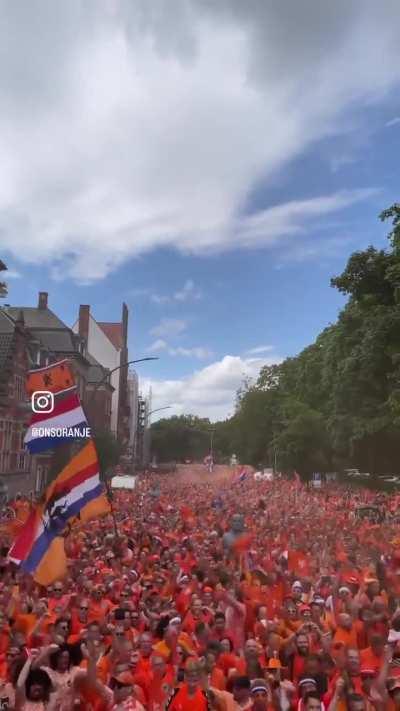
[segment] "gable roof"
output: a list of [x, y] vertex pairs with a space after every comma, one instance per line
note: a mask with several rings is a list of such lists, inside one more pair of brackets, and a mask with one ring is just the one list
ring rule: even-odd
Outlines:
[[123, 334], [122, 323], [118, 322], [97, 322], [99, 326], [103, 332], [108, 338], [117, 350], [121, 350], [123, 347]]
[[49, 309], [47, 308], [42, 309], [37, 307], [4, 307], [5, 314], [16, 324], [22, 315], [26, 329], [29, 331], [31, 338], [38, 340], [42, 345], [46, 349], [54, 354], [70, 354], [86, 362], [85, 358], [80, 351], [79, 345], [80, 337], [76, 334]]
[[42, 329], [69, 329], [69, 327], [64, 323], [48, 308], [42, 309], [35, 307], [5, 307], [4, 310], [14, 321], [18, 320], [19, 315], [22, 312], [25, 324], [26, 327], [31, 330]]
[[14, 334], [15, 330], [15, 324], [13, 320], [9, 318], [4, 308], [0, 308], [0, 334]]

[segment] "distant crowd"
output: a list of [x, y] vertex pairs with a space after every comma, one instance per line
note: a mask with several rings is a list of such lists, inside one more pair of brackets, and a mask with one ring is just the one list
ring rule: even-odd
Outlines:
[[[0, 564], [0, 708], [16, 711], [248, 711], [392, 711], [400, 709], [400, 531], [395, 517], [400, 507], [399, 497], [340, 487], [334, 483], [313, 491], [296, 480], [256, 481], [250, 475], [239, 480], [231, 471], [209, 473], [205, 470], [166, 475], [149, 474], [138, 480], [135, 491], [116, 491], [113, 497], [113, 515], [73, 527], [65, 540], [69, 575], [44, 590], [6, 558], [13, 532], [3, 527]], [[357, 515], [361, 506], [390, 513], [385, 519]], [[11, 504], [18, 512], [31, 503], [20, 497]]]

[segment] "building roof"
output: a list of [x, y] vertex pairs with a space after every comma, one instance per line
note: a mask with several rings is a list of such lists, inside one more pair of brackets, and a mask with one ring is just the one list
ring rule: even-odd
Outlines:
[[44, 348], [55, 354], [69, 354], [85, 359], [81, 352], [79, 345], [80, 338], [48, 308], [28, 307], [16, 307], [6, 306], [4, 311], [14, 323], [23, 318], [25, 327], [29, 330], [31, 338], [40, 342]]
[[35, 307], [3, 307], [6, 312], [14, 321], [18, 320], [20, 313], [22, 313], [26, 327], [31, 330], [44, 329], [69, 329], [69, 327], [64, 323], [48, 308], [42, 309]]
[[4, 308], [0, 308], [0, 334], [14, 334], [15, 328], [15, 324], [13, 320], [9, 318]]
[[97, 322], [99, 326], [103, 332], [108, 338], [117, 350], [121, 350], [123, 347], [123, 330], [121, 322]]
[[65, 328], [63, 329], [49, 329], [43, 330], [35, 329], [34, 334], [49, 350], [55, 353], [59, 352], [64, 353], [76, 353], [76, 348], [72, 332], [71, 332]]

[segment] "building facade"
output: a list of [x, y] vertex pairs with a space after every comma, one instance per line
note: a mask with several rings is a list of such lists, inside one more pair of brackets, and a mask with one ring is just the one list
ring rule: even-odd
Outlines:
[[139, 388], [138, 374], [134, 371], [128, 371], [128, 402], [130, 410], [129, 423], [129, 445], [127, 453], [131, 460], [131, 463], [134, 464], [135, 449], [136, 443], [138, 423], [138, 410]]
[[[65, 324], [48, 307], [48, 292], [39, 292], [37, 307], [17, 307], [6, 305], [2, 308], [2, 312], [14, 325], [20, 329], [23, 322], [27, 359], [23, 383], [24, 390], [27, 371], [36, 367], [44, 367], [63, 359], [68, 359], [73, 373], [79, 395], [83, 404], [86, 396], [86, 388], [90, 364], [86, 357], [86, 343]], [[62, 446], [51, 452], [33, 458], [29, 465], [32, 482], [32, 489], [40, 490], [45, 487], [47, 483], [57, 475], [79, 446], [76, 442]], [[29, 421], [31, 413], [30, 403], [24, 402], [25, 416], [25, 430]], [[11, 374], [7, 373], [6, 377], [10, 383]]]
[[140, 394], [138, 398], [137, 411], [137, 429], [135, 443], [135, 468], [139, 470], [143, 469], [148, 465], [149, 451], [149, 430], [148, 425], [150, 408], [148, 400]]
[[90, 310], [90, 305], [80, 305], [79, 316], [72, 328], [73, 332], [79, 335], [87, 344], [87, 350], [97, 363], [109, 372], [109, 382], [112, 389], [111, 400], [110, 427], [111, 431], [125, 450], [129, 445], [129, 414], [128, 391], [128, 366], [124, 366], [128, 361], [128, 350], [127, 346], [128, 332], [128, 307], [123, 303], [121, 322], [101, 322], [96, 320]]

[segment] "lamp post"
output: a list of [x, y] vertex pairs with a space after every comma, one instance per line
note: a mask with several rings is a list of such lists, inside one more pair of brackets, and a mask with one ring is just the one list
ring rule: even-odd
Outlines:
[[102, 380], [98, 383], [96, 385], [92, 393], [91, 392], [90, 404], [92, 404], [95, 395], [99, 387], [105, 383], [113, 373], [125, 367], [135, 364], [143, 362], [159, 360], [159, 358], [154, 356], [155, 357], [146, 357], [139, 359], [133, 360], [123, 363], [108, 371]]
[[210, 445], [209, 452], [210, 464], [210, 473], [212, 472], [213, 466], [213, 461], [214, 453], [213, 449], [214, 445], [214, 440], [215, 428], [213, 428], [213, 427], [202, 430], [196, 428], [190, 427], [190, 431], [194, 431], [199, 433], [204, 434], [210, 433]]
[[148, 454], [148, 460], [150, 463], [151, 455], [151, 436], [150, 419], [153, 414], [170, 408], [173, 406], [166, 406], [158, 408], [152, 410], [146, 414], [146, 420], [145, 431], [144, 435], [146, 439], [146, 445], [145, 449], [147, 450]]
[[147, 421], [149, 421], [151, 416], [152, 415], [156, 412], [158, 412], [164, 410], [169, 409], [173, 406], [165, 406], [163, 407], [162, 407], [154, 409], [147, 414]]

